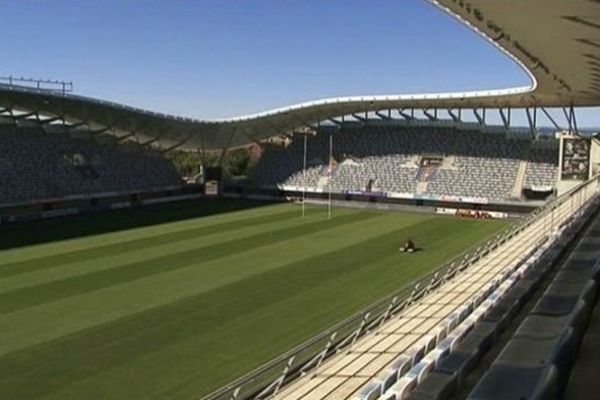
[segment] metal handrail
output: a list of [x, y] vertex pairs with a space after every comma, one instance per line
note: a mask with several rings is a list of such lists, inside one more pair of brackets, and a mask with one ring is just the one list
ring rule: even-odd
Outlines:
[[594, 178], [575, 187], [524, 217], [491, 238], [463, 252], [439, 268], [406, 285], [387, 296], [339, 322], [283, 354], [208, 395], [200, 399], [205, 400], [226, 400], [265, 399], [274, 396], [284, 384], [299, 376], [305, 375], [317, 367], [327, 358], [349, 347], [359, 338], [400, 312], [413, 302], [444, 282], [451, 279], [510, 239], [572, 198], [576, 194], [598, 180]]

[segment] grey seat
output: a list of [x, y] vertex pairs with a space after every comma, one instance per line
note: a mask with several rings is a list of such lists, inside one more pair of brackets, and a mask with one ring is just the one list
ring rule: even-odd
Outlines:
[[495, 365], [509, 366], [515, 368], [536, 368], [554, 365], [561, 371], [565, 371], [571, 365], [576, 346], [575, 338], [573, 334], [573, 329], [569, 327], [558, 335], [542, 338], [533, 338], [520, 336], [512, 338], [495, 361]]
[[433, 371], [429, 373], [427, 377], [417, 387], [408, 398], [414, 400], [442, 400], [449, 399], [455, 392], [457, 385], [457, 378], [456, 374], [447, 374]]
[[436, 372], [455, 376], [457, 386], [461, 385], [465, 377], [471, 370], [475, 362], [478, 355], [474, 355], [473, 354], [452, 352], [446, 357], [434, 368], [434, 372]]
[[480, 352], [484, 353], [490, 348], [498, 333], [498, 324], [490, 321], [482, 321], [477, 323], [469, 335], [465, 339], [456, 349], [458, 352], [462, 348], [470, 346], [477, 346]]
[[557, 396], [558, 388], [557, 369], [552, 365], [544, 367], [532, 368], [517, 368], [506, 366], [494, 365], [484, 376], [478, 383], [468, 397], [469, 400], [526, 400], [544, 400], [555, 399]]
[[579, 270], [580, 271], [574, 270], [561, 270], [555, 275], [554, 282], [577, 283], [583, 283], [593, 278], [591, 271]]
[[594, 302], [596, 295], [596, 288], [597, 286], [594, 280], [590, 279], [586, 281], [578, 282], [562, 282], [555, 279], [548, 287], [544, 295], [548, 295], [562, 297], [566, 298], [581, 299], [592, 304]]
[[529, 298], [533, 290], [534, 284], [538, 281], [533, 279], [521, 279], [515, 283], [515, 284], [504, 296], [508, 301], [513, 300], [519, 308], [528, 298]]
[[503, 329], [505, 325], [512, 317], [518, 310], [518, 301], [513, 298], [506, 297], [500, 300], [483, 319], [484, 321], [497, 323], [499, 329]]

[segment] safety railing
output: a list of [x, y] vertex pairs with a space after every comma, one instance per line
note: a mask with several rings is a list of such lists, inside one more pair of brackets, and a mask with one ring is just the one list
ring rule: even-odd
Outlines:
[[[262, 400], [274, 397], [284, 385], [299, 377], [309, 374], [317, 368], [329, 357], [350, 348], [361, 337], [381, 325], [419, 299], [445, 282], [455, 277], [463, 271], [533, 224], [547, 216], [552, 216], [548, 220], [548, 235], [557, 228], [552, 217], [556, 209], [570, 201], [571, 213], [575, 213], [591, 197], [598, 191], [598, 180], [595, 178], [580, 185], [532, 212], [490, 239], [461, 254], [440, 268], [401, 288], [392, 294], [340, 322], [300, 345], [205, 397], [201, 400]], [[561, 224], [561, 218], [557, 218], [556, 224]]]

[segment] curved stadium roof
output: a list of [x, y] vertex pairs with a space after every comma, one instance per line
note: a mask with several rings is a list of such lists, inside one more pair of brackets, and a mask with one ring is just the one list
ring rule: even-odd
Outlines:
[[332, 118], [370, 111], [411, 108], [430, 109], [525, 107], [593, 106], [600, 105], [600, 0], [427, 0], [468, 26], [519, 64], [531, 78], [531, 86], [499, 90], [475, 92], [341, 97], [312, 101], [255, 114], [213, 121], [205, 121], [152, 112], [115, 103], [81, 96], [0, 84], [0, 104], [13, 108], [57, 116], [74, 123], [83, 122], [96, 127], [108, 127], [113, 132], [133, 132], [144, 140], [159, 139], [164, 147], [179, 146], [185, 149], [217, 149], [240, 146]]

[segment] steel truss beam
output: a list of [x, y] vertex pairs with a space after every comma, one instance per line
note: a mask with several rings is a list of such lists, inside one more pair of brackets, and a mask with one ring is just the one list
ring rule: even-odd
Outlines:
[[549, 114], [545, 107], [540, 107], [540, 108], [545, 115], [550, 121], [556, 129], [560, 131], [562, 129], [558, 124], [554, 118]]
[[453, 113], [455, 112], [451, 109], [447, 109], [447, 112], [450, 117], [453, 121], [458, 123], [462, 122], [461, 116], [460, 113], [460, 108], [459, 110], [459, 114]]
[[430, 113], [428, 109], [424, 109], [422, 110], [425, 116], [431, 121], [437, 121], [438, 119], [437, 112], [437, 108], [435, 108], [433, 114]]
[[484, 107], [482, 110], [482, 114], [480, 114], [476, 108], [473, 108], [472, 111], [475, 117], [480, 125], [485, 125], [485, 120], [486, 112]]
[[526, 114], [530, 131], [532, 135], [532, 138], [537, 139], [538, 135], [537, 128], [537, 107], [533, 106], [533, 115], [531, 112], [531, 108], [529, 107], [526, 108]]
[[391, 110], [388, 110], [388, 114], [387, 115], [383, 113], [380, 111], [376, 111], [375, 114], [379, 117], [384, 120], [389, 120], [393, 119], [391, 116]]
[[510, 129], [511, 119], [511, 108], [507, 108], [507, 111], [505, 115], [503, 108], [499, 108], [498, 110], [504, 126], [506, 130], [509, 130]]
[[411, 113], [409, 114], [406, 113], [404, 109], [399, 109], [398, 111], [401, 116], [406, 120], [413, 120], [415, 119], [414, 114], [414, 109], [411, 109]]

